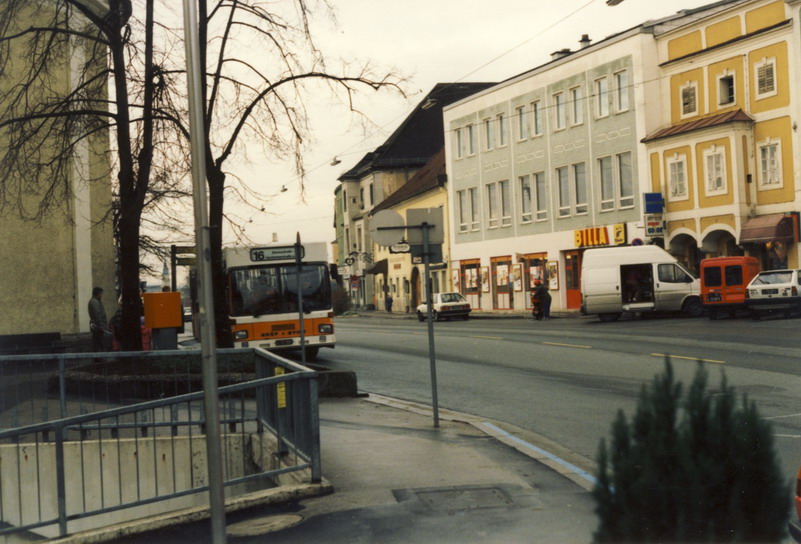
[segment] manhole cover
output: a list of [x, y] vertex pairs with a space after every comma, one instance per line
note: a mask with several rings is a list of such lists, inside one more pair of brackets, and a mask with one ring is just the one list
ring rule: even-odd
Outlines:
[[299, 515], [279, 515], [252, 519], [232, 524], [227, 526], [226, 531], [228, 536], [239, 537], [248, 537], [261, 535], [289, 528], [298, 524], [304, 519]]
[[496, 487], [490, 487], [478, 488], [472, 487], [470, 488], [457, 488], [437, 490], [415, 491], [418, 498], [426, 507], [433, 511], [440, 512], [453, 512], [473, 509], [501, 507], [512, 505], [513, 501], [500, 489]]

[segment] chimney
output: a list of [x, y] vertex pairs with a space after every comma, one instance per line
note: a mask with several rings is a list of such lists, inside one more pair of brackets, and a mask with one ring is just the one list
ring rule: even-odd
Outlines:
[[581, 49], [583, 49], [587, 47], [591, 44], [591, 41], [588, 35], [589, 34], [583, 34], [580, 39], [579, 42]]
[[555, 60], [563, 58], [571, 54], [572, 52], [569, 48], [564, 48], [551, 54], [552, 60]]

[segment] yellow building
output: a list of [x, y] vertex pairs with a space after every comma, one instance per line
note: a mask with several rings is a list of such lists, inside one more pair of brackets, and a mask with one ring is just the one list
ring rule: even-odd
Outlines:
[[[34, 216], [44, 197], [40, 190], [51, 180], [22, 179], [26, 187], [9, 206], [9, 199], [16, 195], [12, 189], [22, 178], [13, 172], [2, 172], [2, 179], [5, 202], [0, 214], [0, 315], [0, 335], [48, 332], [71, 334], [89, 331], [88, 305], [94, 285], [105, 289], [104, 304], [109, 318], [116, 308], [115, 283], [115, 253], [111, 220], [112, 196], [110, 170], [108, 159], [109, 134], [98, 132], [76, 144], [75, 157], [68, 171], [59, 173], [57, 181], [65, 187], [65, 197], [54, 202], [49, 212], [39, 221], [24, 220], [24, 216]], [[80, 42], [72, 42], [71, 50], [63, 54], [68, 61], [52, 74], [52, 84], [47, 91], [67, 93], [75, 88], [82, 60], [86, 58]], [[0, 89], [8, 90], [21, 76], [28, 60], [24, 55], [11, 52], [3, 69], [4, 76], [0, 81]], [[18, 29], [8, 28], [7, 33], [13, 33], [29, 26], [32, 21], [22, 18], [16, 21]], [[9, 133], [8, 128], [0, 130], [0, 146], [8, 146]], [[7, 47], [23, 47], [12, 40]]]
[[799, 2], [792, 0], [733, 0], [683, 12], [654, 24], [654, 36], [657, 41], [663, 102], [663, 127], [644, 138], [649, 159], [652, 190], [664, 196], [665, 246], [694, 269], [704, 257], [749, 254], [760, 258], [763, 268], [799, 267], [798, 216], [801, 205], [798, 195], [798, 174], [794, 162], [798, 146], [796, 131], [799, 61], [798, 46]]
[[[424, 298], [424, 263], [413, 261], [411, 254], [407, 252], [393, 253], [399, 248], [388, 248], [374, 244], [373, 250], [376, 260], [370, 271], [374, 280], [374, 291], [378, 300], [377, 309], [386, 309], [386, 294], [391, 295], [393, 302], [392, 307], [394, 312], [413, 312]], [[443, 213], [444, 236], [445, 242], [442, 246], [443, 263], [447, 263], [449, 231], [449, 219], [447, 213], [447, 197], [444, 149], [440, 151], [404, 185], [373, 209], [371, 214], [388, 209], [396, 211], [405, 218], [408, 209], [441, 208]], [[453, 290], [444, 265], [438, 266], [431, 261], [434, 265], [431, 275], [431, 282], [432, 293]]]

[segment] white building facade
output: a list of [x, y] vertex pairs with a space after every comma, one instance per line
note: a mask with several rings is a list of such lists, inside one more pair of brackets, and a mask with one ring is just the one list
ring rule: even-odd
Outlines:
[[529, 294], [538, 278], [551, 288], [553, 310], [579, 310], [581, 303], [581, 256], [588, 247], [649, 243], [643, 224], [643, 193], [649, 191], [648, 162], [642, 138], [658, 127], [660, 106], [656, 44], [648, 27], [638, 27], [591, 45], [584, 35], [579, 51], [558, 51], [551, 62], [499, 84], [444, 109], [449, 211], [451, 222], [449, 270], [454, 289], [466, 294], [474, 308], [492, 311], [519, 311], [530, 307]]

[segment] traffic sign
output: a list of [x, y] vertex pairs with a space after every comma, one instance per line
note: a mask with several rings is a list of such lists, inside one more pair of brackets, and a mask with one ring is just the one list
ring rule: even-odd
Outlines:
[[405, 223], [403, 217], [397, 212], [393, 210], [381, 210], [374, 215], [370, 222], [369, 234], [371, 238], [376, 244], [387, 247], [400, 243], [404, 238], [404, 229]]
[[[428, 242], [431, 244], [439, 244], [444, 243], [444, 238], [443, 217], [442, 208], [424, 208], [420, 209], [407, 209], [406, 220], [407, 227], [421, 226], [424, 222], [434, 227], [428, 229]], [[418, 244], [423, 245], [423, 238], [422, 229], [409, 228], [407, 234], [407, 242], [412, 245]]]

